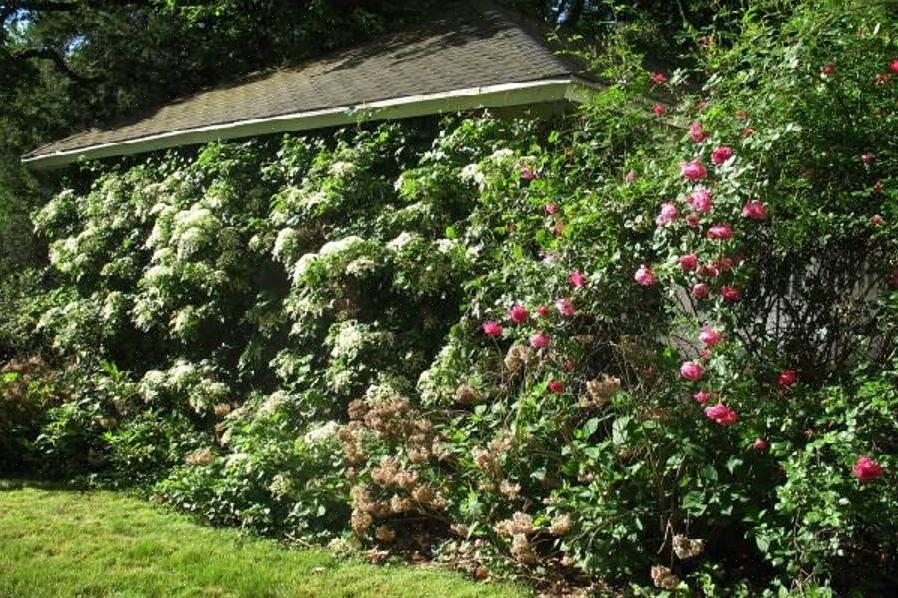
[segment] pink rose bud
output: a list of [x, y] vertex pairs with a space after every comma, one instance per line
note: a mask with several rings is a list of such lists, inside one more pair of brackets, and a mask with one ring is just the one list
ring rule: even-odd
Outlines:
[[698, 187], [687, 197], [687, 202], [696, 212], [707, 213], [712, 209], [712, 203], [711, 194], [709, 190], [703, 187]]
[[689, 127], [689, 136], [693, 141], [697, 143], [703, 141], [708, 137], [708, 133], [704, 130], [702, 124], [697, 121], [693, 121]]
[[721, 295], [725, 301], [731, 302], [735, 302], [741, 300], [741, 293], [739, 289], [735, 287], [722, 286], [720, 290]]
[[543, 318], [548, 317], [551, 313], [549, 308], [545, 305], [541, 305], [536, 308], [536, 313], [538, 317]]
[[859, 456], [856, 462], [852, 468], [853, 475], [858, 478], [861, 483], [865, 483], [877, 479], [883, 474], [884, 470], [878, 463], [868, 456]]
[[697, 392], [693, 394], [693, 399], [700, 404], [706, 404], [713, 396], [712, 392], [702, 390]]
[[763, 452], [768, 449], [768, 445], [767, 441], [761, 438], [758, 438], [753, 441], [752, 446], [753, 449], [759, 452]]
[[491, 320], [487, 320], [482, 325], [482, 329], [484, 333], [488, 336], [493, 337], [500, 337], [503, 333], [503, 327], [498, 322]]
[[574, 315], [576, 310], [574, 305], [572, 301], [568, 298], [559, 298], [555, 303], [556, 309], [563, 315], [569, 317]]
[[739, 418], [737, 413], [726, 405], [720, 404], [705, 408], [705, 416], [721, 426], [728, 426], [737, 422]]
[[529, 318], [529, 313], [527, 309], [521, 305], [517, 304], [512, 306], [509, 310], [508, 316], [511, 321], [516, 324], [520, 324], [525, 322]]
[[865, 153], [860, 156], [860, 158], [863, 163], [868, 165], [873, 163], [875, 159], [875, 158], [874, 154], [870, 153]]
[[547, 385], [548, 390], [553, 393], [558, 394], [565, 392], [565, 384], [561, 381], [552, 379]]
[[788, 369], [781, 372], [778, 377], [777, 384], [783, 388], [787, 388], [797, 383], [798, 379], [798, 372], [793, 369]]
[[735, 263], [733, 259], [725, 256], [720, 258], [716, 261], [715, 266], [721, 271], [729, 271], [734, 267]]
[[703, 283], [699, 283], [694, 285], [691, 291], [692, 296], [697, 299], [703, 299], [707, 298], [710, 294], [711, 289], [708, 284]]
[[544, 206], [544, 210], [547, 215], [555, 215], [558, 211], [558, 206], [553, 203], [549, 203]]
[[708, 229], [706, 236], [708, 240], [728, 240], [732, 238], [733, 234], [732, 227], [728, 224], [716, 224]]
[[742, 215], [747, 218], [757, 220], [763, 220], [767, 218], [767, 209], [764, 203], [758, 200], [752, 200], [745, 203], [742, 209]]
[[701, 331], [698, 339], [708, 347], [713, 347], [720, 343], [722, 339], [722, 336], [720, 332], [713, 328], [706, 326]]
[[529, 342], [531, 346], [538, 349], [547, 347], [550, 343], [550, 338], [544, 333], [540, 332], [534, 334], [529, 337]]
[[651, 75], [650, 79], [654, 84], [659, 85], [666, 83], [669, 80], [666, 74], [662, 72], [656, 72]]
[[674, 222], [678, 216], [679, 213], [677, 207], [671, 203], [662, 203], [659, 215], [656, 218], [656, 224], [659, 226], [666, 226]]
[[529, 167], [525, 166], [520, 169], [520, 179], [526, 182], [529, 182], [537, 178], [536, 173]]
[[666, 108], [661, 104], [655, 104], [653, 108], [653, 112], [658, 116], [662, 115], [666, 112]]
[[687, 225], [691, 228], [698, 228], [700, 225], [700, 216], [694, 213], [686, 216], [685, 220]]
[[836, 71], [836, 67], [834, 63], [829, 63], [825, 65], [820, 69], [822, 75], [827, 76], [833, 75]]
[[693, 181], [704, 180], [707, 176], [707, 171], [701, 161], [696, 159], [691, 161], [683, 162], [680, 165], [682, 176], [688, 180]]
[[728, 160], [733, 156], [733, 151], [731, 147], [725, 146], [719, 146], [712, 152], [711, 159], [712, 163], [716, 165], [721, 165]]
[[891, 72], [897, 74], [898, 74], [898, 59], [891, 61], [889, 67]]
[[577, 288], [581, 288], [586, 284], [586, 279], [584, 275], [577, 270], [573, 270], [569, 275], [568, 280], [572, 287]]
[[694, 271], [697, 267], [698, 263], [698, 256], [693, 253], [678, 257], [678, 262], [682, 270], [688, 272]]
[[698, 270], [698, 275], [704, 278], [713, 278], [719, 275], [719, 270], [716, 265], [712, 263], [713, 264], [703, 264]]
[[680, 374], [682, 378], [691, 381], [697, 381], [703, 378], [704, 370], [700, 363], [693, 361], [687, 361], [682, 364], [680, 368]]
[[657, 278], [651, 269], [644, 264], [639, 267], [639, 268], [634, 275], [634, 279], [639, 285], [647, 287], [652, 286], [657, 283]]

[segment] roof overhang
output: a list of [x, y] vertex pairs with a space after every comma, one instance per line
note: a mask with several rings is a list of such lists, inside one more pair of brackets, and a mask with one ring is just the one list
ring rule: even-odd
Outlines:
[[595, 83], [579, 77], [571, 77], [516, 83], [508, 83], [472, 88], [458, 89], [437, 93], [409, 96], [324, 109], [305, 111], [257, 119], [243, 120], [167, 132], [130, 139], [118, 142], [93, 145], [50, 153], [24, 156], [22, 162], [36, 169], [45, 169], [62, 166], [84, 160], [130, 155], [186, 145], [207, 143], [213, 141], [259, 136], [282, 132], [307, 131], [370, 121], [399, 119], [476, 109], [513, 107], [567, 101], [579, 103], [585, 101], [599, 86]]

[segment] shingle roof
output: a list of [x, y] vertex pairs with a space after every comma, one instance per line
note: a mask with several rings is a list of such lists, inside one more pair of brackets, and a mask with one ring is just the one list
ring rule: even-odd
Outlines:
[[[25, 162], [71, 162], [81, 157], [120, 155], [208, 140], [287, 130], [299, 130], [340, 123], [324, 115], [346, 114], [353, 109], [422, 102], [441, 94], [469, 97], [490, 90], [508, 96], [510, 90], [546, 88], [544, 84], [569, 82], [581, 69], [574, 60], [556, 55], [546, 42], [543, 29], [517, 15], [483, 0], [451, 2], [442, 13], [413, 30], [401, 32], [362, 46], [294, 67], [255, 75], [231, 85], [198, 93], [163, 106], [137, 120], [112, 128], [92, 129], [43, 146], [23, 157]], [[441, 104], [420, 107], [415, 114], [434, 113]], [[506, 97], [499, 103], [483, 101], [482, 105], [510, 105], [516, 102]], [[300, 126], [294, 121], [318, 116]], [[535, 100], [522, 96], [518, 103], [530, 103]], [[475, 107], [469, 101], [460, 107]]]

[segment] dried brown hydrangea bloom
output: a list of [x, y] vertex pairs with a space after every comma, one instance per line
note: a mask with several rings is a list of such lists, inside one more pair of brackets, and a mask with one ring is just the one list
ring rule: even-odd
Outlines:
[[224, 417], [230, 413], [232, 409], [231, 405], [226, 403], [219, 403], [214, 406], [213, 409], [215, 416], [220, 417]]
[[535, 352], [529, 347], [522, 345], [513, 345], [508, 351], [504, 359], [504, 364], [507, 371], [514, 376], [521, 374], [528, 368], [536, 364], [537, 360]]
[[532, 546], [525, 534], [517, 534], [512, 537], [511, 552], [512, 556], [518, 561], [525, 564], [534, 564], [539, 561], [539, 557]]
[[185, 456], [184, 460], [187, 465], [194, 466], [203, 466], [211, 464], [214, 460], [214, 453], [208, 448], [203, 448], [191, 452], [186, 455]]
[[455, 401], [462, 405], [474, 405], [481, 401], [481, 394], [472, 386], [468, 384], [462, 384], [456, 389], [455, 396]]
[[673, 551], [678, 558], [684, 560], [693, 558], [698, 556], [704, 551], [704, 540], [700, 539], [692, 539], [680, 534], [673, 536]]
[[656, 565], [651, 568], [651, 577], [655, 586], [662, 589], [672, 590], [676, 588], [680, 580], [668, 567], [660, 565]]
[[601, 380], [591, 380], [587, 382], [585, 394], [580, 398], [579, 403], [582, 408], [595, 409], [602, 407], [621, 389], [621, 382], [619, 378], [608, 376], [606, 373]]
[[552, 533], [558, 536], [563, 536], [568, 534], [571, 528], [572, 522], [572, 517], [568, 514], [562, 514], [553, 518], [551, 522], [550, 529]]

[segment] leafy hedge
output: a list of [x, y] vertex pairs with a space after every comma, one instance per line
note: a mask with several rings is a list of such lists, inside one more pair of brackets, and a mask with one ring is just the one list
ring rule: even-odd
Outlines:
[[696, 70], [647, 74], [622, 43], [596, 63], [613, 83], [579, 113], [552, 121], [477, 117], [395, 123], [326, 135], [209, 145], [198, 151], [155, 156], [135, 167], [104, 166], [88, 191], [62, 191], [34, 218], [63, 283], [33, 301], [47, 307], [36, 326], [68, 366], [64, 398], [46, 410], [32, 453], [50, 469], [115, 482], [140, 482], [160, 499], [220, 523], [293, 538], [354, 537], [354, 542], [445, 559], [477, 575], [523, 574], [603, 588], [737, 594], [844, 591], [884, 592], [895, 585], [898, 532], [898, 398], [895, 351], [898, 196], [898, 57], [893, 16], [872, 7], [838, 9], [807, 2], [788, 9], [762, 2], [744, 15], [742, 36], [696, 32]]

